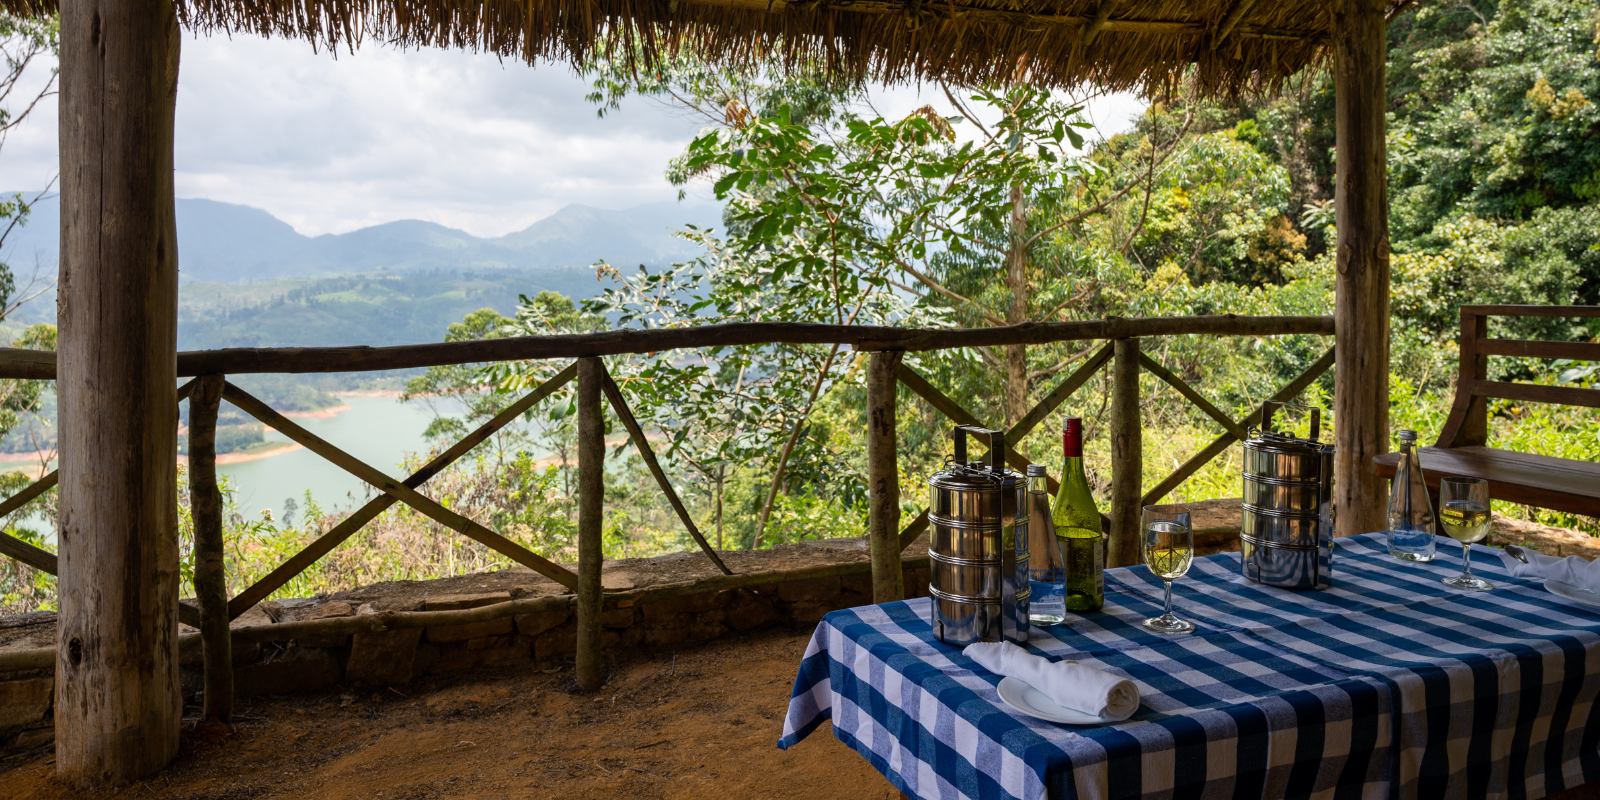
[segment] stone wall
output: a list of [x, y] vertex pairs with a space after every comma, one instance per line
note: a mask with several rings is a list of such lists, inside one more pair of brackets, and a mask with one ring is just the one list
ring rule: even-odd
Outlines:
[[[511, 613], [465, 624], [307, 635], [281, 640], [270, 638], [270, 626], [285, 621], [300, 623], [382, 613], [381, 602], [355, 603], [335, 597], [264, 604], [235, 622], [236, 643], [244, 633], [260, 642], [235, 645], [235, 690], [239, 696], [312, 692], [338, 684], [395, 685], [422, 676], [487, 667], [551, 668], [571, 658], [577, 647], [574, 613], [557, 594], [543, 603], [553, 608], [532, 613]], [[780, 554], [799, 574], [829, 572], [834, 574], [785, 580], [779, 575], [759, 585], [719, 589], [713, 575], [703, 591], [692, 583], [668, 584], [670, 596], [661, 596], [663, 583], [649, 579], [651, 560], [637, 559], [623, 564], [642, 586], [612, 570], [610, 582], [628, 590], [606, 597], [602, 639], [607, 653], [662, 650], [773, 625], [811, 628], [829, 611], [871, 604], [870, 565], [861, 546], [830, 546], [791, 546]], [[0, 752], [31, 749], [52, 743], [53, 671], [47, 668], [0, 673]], [[504, 605], [513, 611], [526, 593], [512, 588], [450, 593], [427, 592], [436, 584], [460, 589], [460, 579], [418, 583], [407, 588], [424, 590], [422, 601], [391, 601], [410, 611], [448, 611]], [[905, 583], [911, 596], [924, 596], [928, 581], [926, 543], [906, 549]], [[199, 647], [182, 648], [180, 674], [186, 697], [202, 689], [202, 668]], [[735, 553], [723, 555], [737, 572], [743, 566], [771, 566]], [[53, 644], [54, 615], [34, 615], [41, 627], [47, 619]], [[31, 639], [15, 639], [36, 648], [44, 634], [43, 628]], [[542, 580], [530, 574], [518, 576], [528, 582]]]

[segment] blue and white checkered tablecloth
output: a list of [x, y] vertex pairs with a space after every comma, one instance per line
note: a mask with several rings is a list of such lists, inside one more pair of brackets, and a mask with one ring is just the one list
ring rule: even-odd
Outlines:
[[932, 637], [926, 598], [833, 612], [820, 623], [802, 661], [779, 746], [788, 749], [831, 718], [835, 735], [871, 761], [899, 790], [918, 798], [1423, 798], [1536, 797], [1600, 778], [1600, 610], [1552, 596], [1538, 583], [1510, 577], [1492, 548], [1474, 547], [1474, 573], [1496, 584], [1494, 592], [1468, 594], [1447, 589], [1439, 579], [1460, 572], [1460, 545], [1441, 538], [1438, 559], [1425, 565], [1389, 558], [1381, 534], [1337, 540], [1332, 590], [1297, 592], [1260, 586], [1239, 577], [1237, 553], [1199, 559], [1176, 587], [1174, 613], [1197, 624], [1197, 633], [1176, 638], [1148, 634], [1137, 623], [1160, 612], [1162, 584], [1142, 567], [1108, 571], [1105, 609], [1037, 634], [1028, 648], [1049, 657], [1066, 657], [1126, 676], [1139, 684], [1143, 707], [1129, 722], [1098, 727], [1068, 727], [1017, 714], [998, 699], [996, 676]]

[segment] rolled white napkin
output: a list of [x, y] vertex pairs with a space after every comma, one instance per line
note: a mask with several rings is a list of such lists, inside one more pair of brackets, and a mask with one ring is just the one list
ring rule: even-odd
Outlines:
[[[1552, 557], [1515, 545], [1506, 545], [1501, 555], [1502, 561], [1513, 576], [1532, 579], [1550, 579], [1576, 586], [1600, 594], [1600, 560], [1590, 561], [1574, 555], [1563, 558]], [[1527, 559], [1526, 563], [1515, 557], [1518, 553]]]
[[1064, 660], [1056, 662], [1029, 653], [1019, 646], [1006, 642], [981, 642], [967, 646], [962, 653], [993, 673], [1018, 679], [1048, 696], [1060, 706], [1109, 719], [1126, 720], [1138, 710], [1140, 703], [1139, 691], [1132, 681], [1095, 668]]

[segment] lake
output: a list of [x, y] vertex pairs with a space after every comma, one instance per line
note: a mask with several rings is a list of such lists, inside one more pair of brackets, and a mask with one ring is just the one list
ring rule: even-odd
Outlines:
[[[403, 478], [407, 474], [397, 466], [406, 456], [427, 451], [428, 443], [423, 434], [434, 416], [421, 402], [403, 403], [392, 397], [340, 397], [351, 407], [332, 417], [297, 418], [293, 421], [362, 461], [390, 475]], [[326, 510], [350, 505], [366, 497], [366, 483], [304, 448], [252, 461], [217, 466], [219, 474], [226, 476], [235, 490], [235, 503], [241, 512], [252, 516], [267, 508], [280, 517], [288, 498], [303, 508], [305, 492], [309, 491]], [[287, 436], [269, 429], [265, 434], [266, 442], [289, 442]]]

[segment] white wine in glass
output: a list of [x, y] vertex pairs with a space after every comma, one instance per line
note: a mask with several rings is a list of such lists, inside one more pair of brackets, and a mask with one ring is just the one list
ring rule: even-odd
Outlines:
[[1192, 623], [1176, 618], [1172, 613], [1172, 581], [1184, 575], [1189, 570], [1193, 557], [1193, 538], [1189, 511], [1185, 505], [1153, 505], [1144, 507], [1141, 531], [1141, 543], [1146, 566], [1165, 583], [1165, 612], [1160, 616], [1145, 620], [1142, 625], [1145, 629], [1162, 634], [1181, 634], [1193, 632], [1196, 628]]
[[1470, 564], [1470, 545], [1487, 537], [1490, 528], [1491, 518], [1487, 483], [1483, 479], [1447, 477], [1440, 481], [1439, 523], [1446, 533], [1463, 544], [1463, 573], [1443, 580], [1446, 585], [1462, 591], [1488, 591], [1494, 588], [1492, 584], [1472, 576]]

